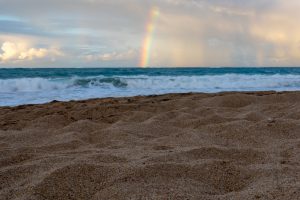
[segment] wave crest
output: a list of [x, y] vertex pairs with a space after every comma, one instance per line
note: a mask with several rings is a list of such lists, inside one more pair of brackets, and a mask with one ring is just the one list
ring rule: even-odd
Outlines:
[[212, 76], [208, 75], [202, 76], [137, 76], [115, 77], [76, 77], [65, 79], [28, 78], [10, 79], [0, 79], [0, 88], [1, 92], [28, 92], [41, 91], [60, 90], [74, 88], [96, 88], [109, 89], [117, 88], [121, 89], [142, 90], [141, 93], [146, 90], [150, 90], [159, 92], [161, 90], [169, 90], [173, 92], [177, 90], [180, 92], [184, 91], [189, 92], [211, 92], [233, 90], [273, 90], [300, 89], [300, 75], [242, 75], [229, 74], [225, 75], [216, 75]]
[[127, 85], [127, 83], [123, 81], [119, 78], [80, 78], [78, 79], [74, 79], [73, 85], [74, 84], [76, 86], [90, 87], [95, 86], [102, 86], [111, 85], [115, 87], [126, 87]]
[[35, 78], [30, 78], [8, 79], [0, 79], [0, 92], [33, 92], [42, 91], [61, 90], [74, 87], [81, 87], [85, 88], [96, 87], [101, 87], [106, 88], [110, 87], [123, 88], [127, 86], [127, 83], [123, 81], [119, 78], [105, 78], [107, 77], [101, 78], [97, 77], [91, 78], [82, 78], [74, 77], [70, 79], [57, 79]]
[[201, 92], [241, 91], [255, 91], [270, 90], [281, 91], [300, 90], [300, 75], [254, 75], [232, 74], [226, 74], [222, 75], [183, 76], [148, 76], [144, 75], [128, 76], [107, 76], [83, 77], [61, 78], [28, 78], [6, 79], [0, 79], [0, 106], [7, 105], [17, 105], [31, 103], [43, 103], [55, 100], [76, 100], [92, 98], [129, 96], [142, 95], [148, 95], [170, 93]]

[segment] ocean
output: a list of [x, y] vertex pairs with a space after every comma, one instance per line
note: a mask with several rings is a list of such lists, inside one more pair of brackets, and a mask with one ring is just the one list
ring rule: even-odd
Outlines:
[[142, 95], [151, 95], [171, 93], [203, 92], [208, 93], [228, 91], [295, 91], [300, 90], [300, 68], [147, 68], [145, 69], [137, 68], [61, 68], [59, 69], [0, 69], [0, 106], [11, 106], [27, 104], [37, 104], [49, 102], [55, 100], [62, 101], [109, 97], [120, 97]]

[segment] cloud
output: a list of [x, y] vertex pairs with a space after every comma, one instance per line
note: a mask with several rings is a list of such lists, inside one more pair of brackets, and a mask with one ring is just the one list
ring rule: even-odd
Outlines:
[[[161, 15], [157, 21], [157, 27], [153, 34], [150, 61], [150, 66], [290, 66], [300, 66], [300, 30], [299, 25], [300, 11], [300, 0], [254, 0], [250, 1], [234, 0], [112, 0], [47, 0], [43, 1], [37, 0], [0, 0], [0, 44], [12, 41], [9, 45], [2, 46], [0, 67], [5, 66], [10, 62], [12, 66], [23, 66], [23, 62], [38, 66], [48, 66], [52, 58], [59, 58], [53, 64], [65, 67], [92, 66], [100, 67], [104, 66], [137, 66], [144, 39], [150, 11], [152, 7], [158, 7]], [[65, 56], [58, 56], [62, 50]], [[38, 59], [39, 63], [35, 63]]]
[[38, 27], [35, 27], [34, 25], [27, 22], [24, 22], [20, 20], [12, 19], [2, 19], [0, 15], [0, 34], [23, 34], [37, 36], [50, 36], [52, 35], [44, 31]]
[[50, 57], [53, 59], [58, 56], [63, 56], [62, 52], [57, 49], [53, 48], [48, 49], [44, 48], [40, 48], [28, 47], [28, 44], [24, 43], [16, 43], [8, 41], [7, 41], [3, 43], [1, 48], [2, 52], [1, 54], [0, 52], [0, 61], [5, 63], [9, 62], [20, 61], [29, 61], [37, 59], [41, 59], [43, 58]]
[[87, 54], [86, 59], [89, 61], [125, 61], [132, 60], [136, 59], [138, 55], [138, 51], [133, 49], [129, 49], [129, 50], [122, 52], [116, 52], [100, 54], [88, 55]]

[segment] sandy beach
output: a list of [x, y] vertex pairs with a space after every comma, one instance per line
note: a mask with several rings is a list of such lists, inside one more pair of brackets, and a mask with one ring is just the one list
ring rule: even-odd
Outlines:
[[212, 94], [170, 94], [159, 96], [95, 99], [83, 101], [53, 102], [47, 104], [0, 108], [0, 199], [162, 199], [299, 199], [300, 195], [300, 92], [266, 92], [230, 93]]

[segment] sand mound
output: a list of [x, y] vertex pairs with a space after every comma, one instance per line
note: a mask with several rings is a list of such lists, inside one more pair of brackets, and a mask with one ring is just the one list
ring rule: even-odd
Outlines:
[[0, 199], [206, 199], [299, 199], [300, 193], [300, 92], [279, 93], [271, 92], [244, 93], [196, 94], [171, 94], [159, 96], [97, 99], [74, 102], [54, 102], [47, 104], [0, 108]]

